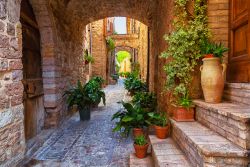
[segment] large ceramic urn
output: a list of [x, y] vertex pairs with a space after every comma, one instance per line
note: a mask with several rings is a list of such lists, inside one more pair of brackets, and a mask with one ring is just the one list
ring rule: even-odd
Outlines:
[[210, 103], [220, 103], [222, 98], [224, 87], [224, 77], [226, 69], [226, 65], [225, 64], [221, 64], [220, 58], [215, 57], [213, 58], [205, 58], [201, 61], [203, 61], [203, 64], [200, 69], [201, 71], [201, 83], [204, 96], [205, 100], [205, 102]]

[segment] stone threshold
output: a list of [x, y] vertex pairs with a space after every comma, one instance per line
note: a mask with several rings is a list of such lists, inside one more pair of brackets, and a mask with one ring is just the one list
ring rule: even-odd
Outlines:
[[239, 121], [245, 123], [250, 123], [250, 106], [239, 104], [232, 103], [228, 102], [216, 103], [218, 104], [207, 103], [203, 100], [194, 100], [195, 105], [196, 105], [203, 108], [216, 113], [217, 114], [225, 116], [234, 120]]
[[150, 135], [149, 138], [151, 143], [152, 151], [152, 156], [155, 163], [155, 167], [191, 167], [191, 166], [184, 154], [173, 140], [173, 139], [169, 137], [166, 139], [159, 139], [154, 135]]
[[181, 140], [185, 139], [186, 140], [181, 142], [186, 142], [190, 143], [193, 147], [193, 148], [197, 149], [200, 154], [205, 156], [208, 157], [221, 157], [228, 158], [226, 157], [237, 158], [249, 158], [249, 151], [245, 150], [234, 144], [225, 138], [221, 136], [215, 132], [197, 122], [177, 122], [173, 120], [171, 120], [173, 127], [173, 131], [175, 131], [175, 133], [179, 133], [178, 136], [182, 138], [178, 139]]
[[227, 83], [226, 82], [225, 87], [237, 89], [241, 89], [250, 90], [250, 83]]

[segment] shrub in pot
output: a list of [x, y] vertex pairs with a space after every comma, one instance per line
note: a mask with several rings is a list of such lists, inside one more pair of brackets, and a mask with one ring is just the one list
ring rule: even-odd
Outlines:
[[204, 58], [202, 59], [203, 63], [204, 64], [200, 67], [201, 73], [201, 83], [204, 96], [206, 102], [211, 103], [220, 103], [221, 101], [224, 88], [224, 82], [226, 67], [226, 65], [221, 63], [223, 57], [223, 53], [224, 53], [229, 50], [228, 49], [224, 47], [221, 43], [219, 44], [214, 43], [206, 41], [205, 41], [201, 48], [202, 53], [204, 54]]
[[145, 158], [147, 156], [147, 152], [149, 144], [148, 144], [147, 140], [144, 135], [141, 135], [134, 138], [134, 145], [135, 153], [136, 157], [141, 158]]
[[146, 92], [138, 92], [133, 96], [132, 101], [133, 104], [138, 106], [149, 112], [151, 112], [155, 110], [157, 104], [157, 100], [155, 95], [154, 93]]
[[187, 90], [184, 89], [179, 91], [179, 96], [180, 96], [175, 105], [176, 110], [175, 108], [173, 115], [173, 119], [180, 122], [183, 121], [194, 121], [194, 106], [192, 101]]
[[116, 125], [114, 129], [113, 128], [113, 132], [118, 132], [118, 130], [121, 134], [123, 136], [127, 137], [131, 131], [132, 129], [133, 131], [134, 137], [145, 134], [143, 132], [143, 128], [148, 127], [148, 125], [146, 121], [147, 113], [140, 107], [135, 106], [130, 103], [121, 102], [124, 108], [117, 112], [113, 115], [112, 120], [113, 120], [117, 119]]
[[153, 124], [155, 129], [156, 135], [159, 139], [163, 139], [167, 138], [168, 134], [169, 134], [170, 128], [169, 121], [166, 114], [162, 112], [154, 113], [156, 112], [152, 112], [147, 114], [149, 115], [149, 120], [148, 120], [150, 124]]
[[71, 107], [75, 105], [76, 105], [79, 111], [80, 117], [80, 119], [84, 121], [85, 120], [89, 120], [90, 118], [90, 107], [92, 103], [92, 101], [89, 96], [85, 89], [84, 85], [82, 85], [80, 81], [78, 81], [77, 86], [65, 92], [65, 95], [67, 95], [67, 102], [70, 108]]

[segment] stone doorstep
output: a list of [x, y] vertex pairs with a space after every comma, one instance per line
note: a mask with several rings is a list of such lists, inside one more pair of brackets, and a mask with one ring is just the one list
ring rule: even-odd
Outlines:
[[149, 137], [151, 144], [152, 150], [152, 154], [155, 164], [156, 167], [191, 167], [190, 163], [189, 163], [184, 154], [180, 149], [170, 137], [166, 139], [159, 139], [154, 135], [150, 135]]
[[195, 149], [201, 154], [200, 156], [211, 157], [215, 157], [236, 158], [246, 158], [250, 156], [249, 152], [248, 151], [243, 149], [216, 133], [197, 122], [177, 122], [173, 120], [171, 120], [173, 127], [173, 131], [175, 131], [181, 134], [177, 135], [183, 139], [187, 139], [184, 141], [190, 143], [193, 147]]
[[232, 119], [238, 121], [245, 123], [250, 123], [250, 106], [243, 105], [239, 104], [237, 104], [226, 102], [219, 103], [217, 104], [207, 103], [203, 100], [194, 100], [195, 105], [199, 106], [200, 107], [216, 113], [227, 117]]
[[146, 155], [148, 156], [142, 159], [137, 158], [133, 152], [132, 154], [130, 154], [129, 162], [129, 166], [132, 167], [154, 167], [153, 160], [151, 155]]

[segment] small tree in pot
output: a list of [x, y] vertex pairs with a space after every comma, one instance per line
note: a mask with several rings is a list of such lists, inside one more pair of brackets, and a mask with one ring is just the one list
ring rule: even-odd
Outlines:
[[142, 108], [147, 111], [150, 112], [154, 111], [157, 105], [157, 100], [155, 94], [150, 92], [138, 92], [133, 96], [132, 101], [132, 103], [137, 106]]
[[145, 158], [147, 154], [148, 147], [149, 145], [144, 135], [140, 135], [140, 136], [135, 137], [134, 142], [134, 146], [136, 157], [141, 158]]

